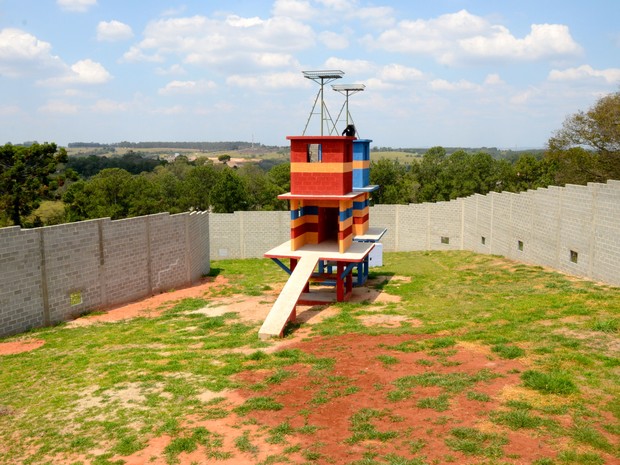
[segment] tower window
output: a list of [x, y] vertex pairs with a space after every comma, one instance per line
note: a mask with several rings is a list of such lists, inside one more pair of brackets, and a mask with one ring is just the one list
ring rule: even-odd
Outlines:
[[308, 163], [312, 163], [321, 162], [322, 160], [322, 148], [321, 144], [308, 144], [307, 149], [307, 161]]

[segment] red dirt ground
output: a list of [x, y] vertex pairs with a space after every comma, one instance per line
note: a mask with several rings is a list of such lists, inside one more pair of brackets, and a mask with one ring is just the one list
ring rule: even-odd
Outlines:
[[[320, 370], [304, 364], [296, 364], [283, 368], [292, 373], [279, 384], [268, 384], [266, 380], [273, 372], [249, 370], [238, 376], [245, 388], [218, 394], [226, 399], [215, 406], [229, 412], [225, 418], [213, 420], [194, 416], [182, 420], [188, 437], [195, 428], [204, 427], [220, 441], [220, 445], [200, 446], [191, 453], [181, 453], [177, 458], [180, 465], [283, 463], [351, 464], [364, 459], [386, 464], [389, 453], [395, 461], [417, 458], [428, 464], [463, 463], [487, 463], [492, 458], [481, 455], [466, 455], [449, 447], [447, 443], [454, 428], [474, 428], [480, 432], [498, 434], [506, 438], [507, 443], [501, 447], [501, 464], [529, 465], [538, 458], [555, 457], [558, 444], [541, 429], [522, 429], [514, 431], [490, 422], [488, 412], [500, 410], [507, 399], [519, 398], [520, 372], [527, 368], [517, 361], [496, 358], [485, 345], [463, 344], [437, 351], [402, 352], [393, 347], [403, 342], [425, 340], [431, 336], [394, 335], [364, 336], [353, 334], [334, 337], [308, 337], [308, 326], [325, 315], [335, 314], [336, 309], [328, 308], [318, 312], [314, 309], [300, 310], [299, 319], [306, 325], [287, 339], [276, 342], [275, 349], [297, 349], [320, 358], [332, 359], [332, 368]], [[81, 325], [104, 321], [117, 321], [138, 316], [155, 316], [180, 299], [188, 297], [205, 297], [211, 289], [227, 285], [219, 276], [194, 287], [166, 293], [113, 309], [106, 313], [78, 319], [71, 325]], [[485, 369], [494, 375], [491, 379], [479, 381], [457, 392], [451, 392], [440, 386], [414, 386], [408, 397], [390, 401], [388, 394], [396, 389], [395, 380], [408, 376], [433, 373], [443, 375], [474, 375]], [[168, 463], [165, 450], [172, 439], [166, 435], [150, 439], [144, 449], [130, 456], [115, 456], [111, 460], [122, 460], [128, 465], [163, 465]], [[269, 397], [282, 406], [280, 410], [254, 411], [241, 416], [233, 410], [252, 397]], [[42, 345], [43, 341], [25, 340], [0, 344], [0, 355], [34, 349]], [[354, 436], [353, 418], [367, 413], [368, 420], [357, 425], [364, 431], [387, 433], [383, 440]], [[450, 406], [444, 411], [419, 406], [420, 399], [446, 395]], [[210, 304], [247, 308], [253, 298], [239, 296], [236, 302], [230, 298], [209, 298]], [[261, 318], [269, 308], [269, 299], [261, 295], [252, 314], [240, 317]], [[393, 326], [395, 322], [378, 312], [364, 322], [368, 325]], [[242, 452], [235, 441], [244, 435], [254, 448], [254, 452]], [[269, 430], [286, 425], [283, 442], [278, 442]], [[381, 303], [381, 295], [365, 294], [362, 299]], [[487, 396], [486, 401], [470, 399], [468, 391]], [[261, 384], [268, 387], [259, 391], [255, 388]], [[481, 444], [481, 449], [491, 444], [487, 441]]]

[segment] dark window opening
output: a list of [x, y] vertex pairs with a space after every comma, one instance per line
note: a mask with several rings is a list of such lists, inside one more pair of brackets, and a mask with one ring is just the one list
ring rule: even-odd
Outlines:
[[574, 263], [578, 263], [578, 252], [571, 250], [570, 251], [570, 261]]
[[481, 237], [481, 244], [484, 245], [486, 244], [486, 237], [482, 236]]
[[449, 244], [449, 237], [443, 236], [441, 236], [441, 243], [444, 244]]
[[518, 244], [518, 249], [519, 251], [523, 251], [524, 249], [524, 245], [523, 241], [520, 241], [519, 239]]
[[322, 160], [322, 149], [321, 144], [308, 144], [307, 149], [307, 162], [310, 163], [314, 163], [321, 162]]

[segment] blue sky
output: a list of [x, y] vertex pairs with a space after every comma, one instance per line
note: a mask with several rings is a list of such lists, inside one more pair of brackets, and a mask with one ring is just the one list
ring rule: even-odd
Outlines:
[[[620, 0], [421, 1], [353, 0], [179, 0], [0, 0], [0, 142], [53, 141], [62, 145], [78, 141], [254, 141], [269, 145], [287, 145], [286, 135], [301, 135], [319, 87], [301, 75], [303, 70], [338, 69], [346, 74], [333, 84], [363, 83], [366, 90], [350, 97], [350, 110], [361, 137], [373, 139], [373, 145], [399, 147], [462, 146], [513, 148], [542, 147], [569, 114], [590, 108], [600, 96], [620, 90]], [[345, 99], [327, 85], [324, 100], [335, 118]], [[313, 116], [307, 134], [319, 133], [319, 120]]]

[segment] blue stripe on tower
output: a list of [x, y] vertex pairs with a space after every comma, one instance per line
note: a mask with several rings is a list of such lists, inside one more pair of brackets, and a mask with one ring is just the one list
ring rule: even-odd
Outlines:
[[350, 208], [339, 212], [339, 219], [341, 222], [353, 216], [353, 210], [354, 209]]

